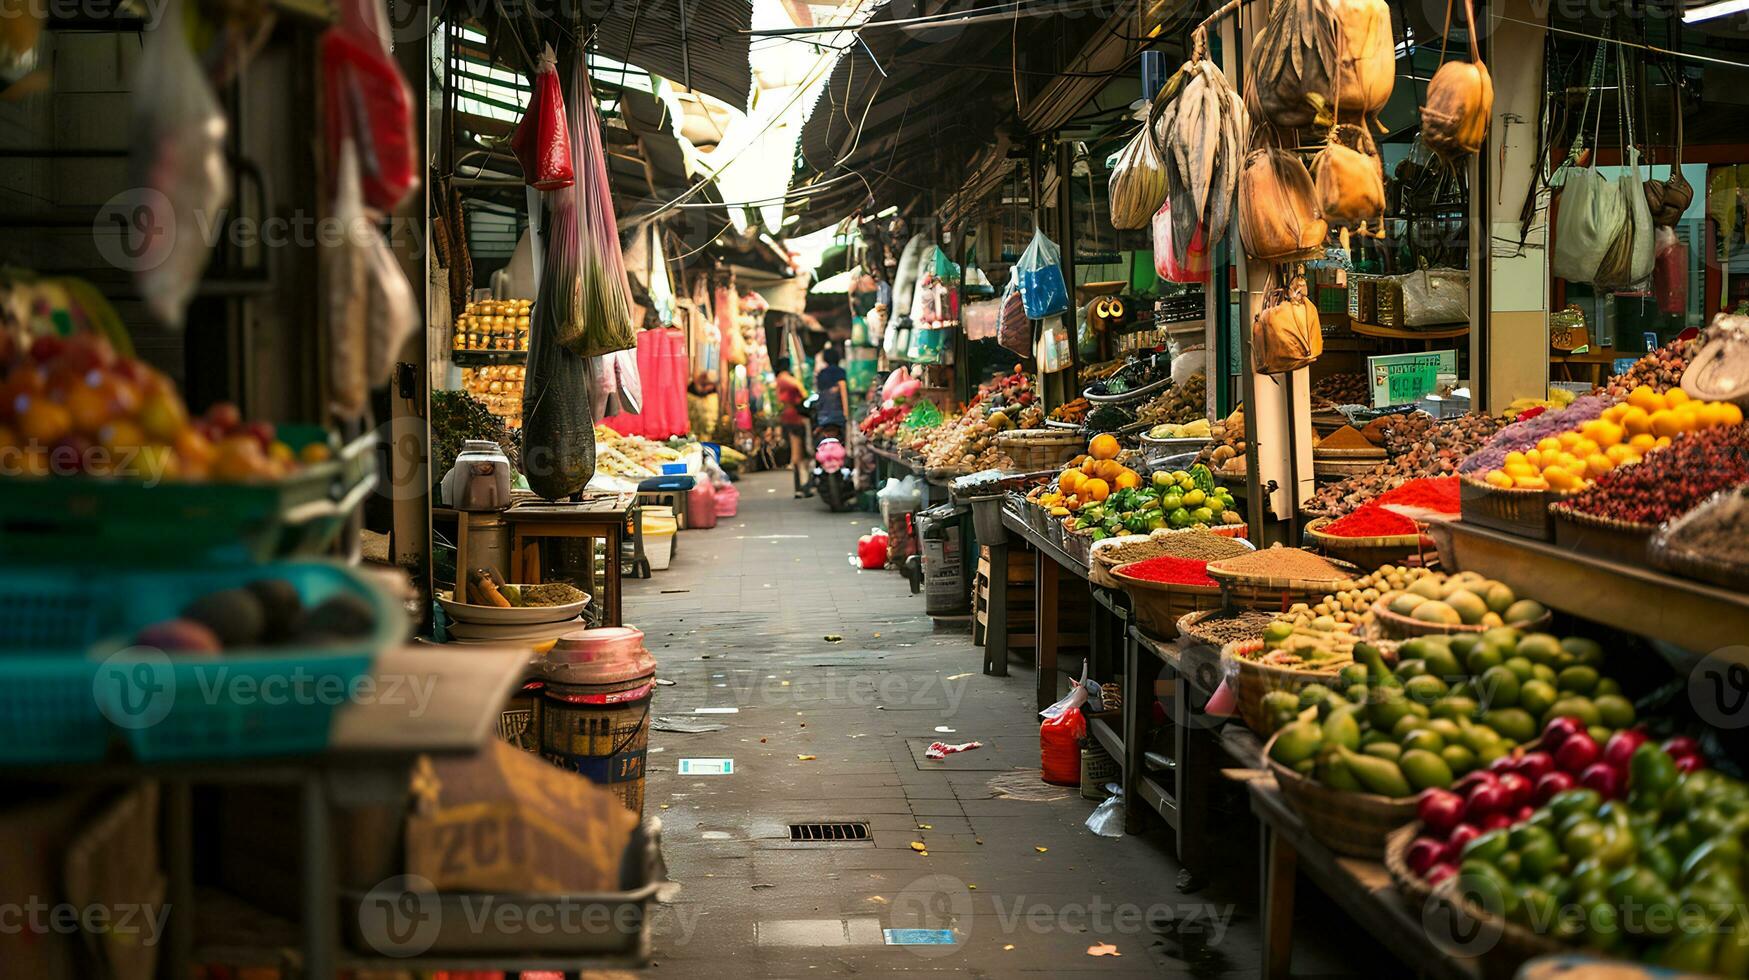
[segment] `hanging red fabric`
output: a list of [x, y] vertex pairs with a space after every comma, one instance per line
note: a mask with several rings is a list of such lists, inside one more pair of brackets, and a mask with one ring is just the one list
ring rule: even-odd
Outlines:
[[556, 69], [556, 54], [548, 45], [540, 56], [533, 82], [533, 90], [528, 109], [511, 137], [511, 147], [523, 170], [526, 183], [542, 191], [550, 191], [571, 186], [574, 182], [574, 171], [568, 123], [560, 81]]
[[362, 190], [366, 206], [383, 213], [393, 211], [416, 188], [419, 178], [419, 152], [414, 139], [413, 102], [410, 90], [390, 52], [387, 27], [379, 0], [341, 0], [339, 23], [322, 34], [321, 45], [327, 174], [330, 183], [339, 171], [339, 154], [344, 135], [351, 135], [357, 149]]

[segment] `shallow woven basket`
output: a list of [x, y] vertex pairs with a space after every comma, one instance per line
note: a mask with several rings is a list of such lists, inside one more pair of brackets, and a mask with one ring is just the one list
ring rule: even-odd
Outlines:
[[1178, 635], [1177, 624], [1180, 618], [1191, 612], [1218, 609], [1222, 603], [1220, 587], [1211, 587], [1155, 582], [1129, 576], [1125, 571], [1135, 561], [1111, 568], [1111, 575], [1117, 579], [1130, 597], [1138, 623], [1145, 631], [1165, 640], [1175, 639]]
[[[1228, 602], [1235, 606], [1273, 612], [1283, 612], [1296, 602], [1315, 604], [1334, 591], [1338, 580], [1310, 580], [1288, 577], [1259, 576], [1221, 571], [1214, 567], [1217, 563], [1211, 563], [1207, 573], [1222, 586]], [[1334, 558], [1325, 558], [1349, 579], [1361, 574], [1360, 569], [1354, 564]]]
[[1221, 655], [1223, 671], [1232, 683], [1242, 721], [1259, 735], [1269, 735], [1268, 716], [1262, 705], [1263, 696], [1274, 691], [1285, 691], [1296, 694], [1311, 683], [1331, 683], [1342, 665], [1331, 671], [1298, 670], [1257, 663], [1240, 655], [1263, 649], [1263, 640], [1229, 642], [1222, 649]]
[[1578, 512], [1561, 502], [1549, 506], [1550, 514], [1553, 520], [1554, 541], [1557, 546], [1639, 568], [1649, 563], [1650, 540], [1659, 528], [1655, 525], [1622, 521]]
[[1424, 904], [1432, 892], [1433, 887], [1406, 865], [1406, 854], [1410, 845], [1421, 833], [1423, 826], [1420, 821], [1416, 820], [1391, 833], [1386, 839], [1383, 861], [1397, 889], [1405, 899], [1417, 905]]
[[[1231, 643], [1242, 643], [1246, 640], [1232, 641], [1209, 637], [1199, 631], [1199, 626], [1202, 621], [1223, 610], [1216, 609], [1199, 611], [1187, 614], [1178, 620], [1177, 627], [1179, 635], [1206, 646], [1219, 650]], [[1257, 636], [1249, 638], [1253, 640], [1261, 640], [1261, 631]]]
[[[1430, 623], [1390, 611], [1382, 597], [1369, 608], [1373, 618], [1373, 630], [1376, 635], [1386, 638], [1404, 639], [1417, 636], [1438, 635], [1481, 634], [1491, 627], [1480, 625]], [[1544, 615], [1534, 620], [1503, 624], [1527, 632], [1544, 631], [1552, 621], [1552, 613], [1545, 609]]]
[[1460, 478], [1460, 507], [1463, 520], [1469, 523], [1539, 540], [1552, 540], [1553, 528], [1548, 510], [1549, 504], [1561, 499], [1563, 495], [1550, 491], [1497, 488], [1471, 476], [1463, 474]]
[[1377, 861], [1382, 858], [1386, 839], [1394, 831], [1415, 818], [1416, 796], [1393, 799], [1373, 794], [1342, 791], [1325, 786], [1274, 761], [1270, 756], [1278, 734], [1270, 737], [1263, 754], [1286, 802], [1302, 820], [1313, 837], [1339, 853]]
[[1085, 448], [1087, 440], [1075, 429], [1033, 429], [1029, 430], [1014, 430], [998, 433], [996, 439], [998, 448], [1011, 459], [1018, 469], [1026, 471], [1054, 468], [1068, 461]]
[[1387, 564], [1397, 564], [1404, 558], [1422, 552], [1422, 538], [1421, 534], [1348, 537], [1323, 533], [1323, 528], [1335, 522], [1333, 518], [1319, 518], [1306, 525], [1305, 534], [1311, 543], [1330, 556], [1350, 561], [1362, 568], [1375, 568]]

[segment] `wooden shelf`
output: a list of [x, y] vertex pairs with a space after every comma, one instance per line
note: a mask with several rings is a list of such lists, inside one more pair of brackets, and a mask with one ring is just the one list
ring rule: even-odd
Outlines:
[[1700, 655], [1740, 645], [1749, 634], [1749, 596], [1646, 568], [1630, 567], [1533, 540], [1461, 522], [1431, 524], [1429, 529], [1447, 568], [1476, 571], [1552, 607], [1632, 633], [1664, 641]]
[[1381, 325], [1353, 321], [1351, 325], [1354, 332], [1361, 335], [1381, 339], [1419, 341], [1449, 339], [1467, 336], [1471, 329], [1469, 324], [1454, 325], [1431, 329], [1414, 329], [1394, 328]]

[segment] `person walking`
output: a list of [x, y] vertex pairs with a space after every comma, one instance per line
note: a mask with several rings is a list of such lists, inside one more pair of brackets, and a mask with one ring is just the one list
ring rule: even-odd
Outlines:
[[836, 424], [844, 431], [847, 447], [849, 410], [847, 375], [840, 365], [841, 353], [835, 346], [827, 346], [819, 354], [824, 365], [816, 374], [816, 387], [821, 401], [817, 414], [821, 425]]
[[775, 383], [778, 400], [782, 407], [779, 418], [781, 427], [788, 441], [796, 498], [812, 496], [813, 491], [808, 469], [807, 434], [807, 421], [800, 409], [806, 397], [803, 387], [791, 372], [791, 360], [787, 357], [779, 357], [775, 363]]

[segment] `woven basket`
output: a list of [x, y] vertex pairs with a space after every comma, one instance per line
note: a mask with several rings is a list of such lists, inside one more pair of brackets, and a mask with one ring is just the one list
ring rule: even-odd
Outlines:
[[[1237, 607], [1257, 609], [1270, 612], [1283, 612], [1296, 602], [1315, 604], [1335, 591], [1336, 581], [1324, 580], [1308, 580], [1285, 577], [1260, 577], [1224, 572], [1216, 568], [1219, 562], [1210, 564], [1209, 575], [1221, 585], [1228, 603]], [[1360, 569], [1352, 563], [1332, 558], [1326, 558], [1347, 577], [1352, 578], [1361, 574]]]
[[1655, 525], [1627, 522], [1576, 512], [1563, 502], [1551, 505], [1549, 509], [1553, 520], [1554, 542], [1559, 547], [1599, 557], [1631, 567], [1642, 567], [1649, 563], [1649, 547], [1651, 539], [1658, 529]]
[[1081, 770], [1080, 796], [1088, 800], [1104, 800], [1108, 795], [1104, 787], [1108, 783], [1121, 781], [1121, 767], [1096, 739], [1089, 738], [1080, 750]]
[[1496, 488], [1470, 476], [1461, 476], [1460, 481], [1460, 504], [1462, 519], [1466, 522], [1537, 540], [1550, 541], [1554, 533], [1547, 506], [1563, 496], [1552, 491]]
[[1406, 855], [1410, 845], [1421, 833], [1423, 825], [1417, 820], [1394, 831], [1386, 838], [1383, 862], [1397, 889], [1407, 900], [1419, 906], [1424, 904], [1432, 893], [1433, 887], [1409, 868], [1406, 862]]
[[1274, 691], [1285, 691], [1296, 694], [1309, 684], [1333, 682], [1337, 671], [1295, 670], [1256, 663], [1240, 655], [1261, 650], [1264, 646], [1262, 639], [1228, 643], [1221, 649], [1222, 669], [1232, 682], [1241, 718], [1248, 727], [1260, 734], [1269, 734], [1269, 717], [1262, 705], [1263, 696]]
[[1007, 430], [996, 435], [998, 448], [1013, 461], [1017, 469], [1024, 471], [1049, 469], [1058, 467], [1084, 450], [1087, 440], [1076, 430], [1050, 429]]
[[[1201, 632], [1201, 623], [1223, 610], [1205, 610], [1187, 614], [1181, 618], [1176, 625], [1179, 635], [1207, 647], [1219, 651], [1231, 643], [1247, 641], [1237, 641], [1225, 640]], [[1261, 633], [1249, 639], [1259, 641]]]
[[1313, 837], [1341, 854], [1378, 861], [1383, 857], [1385, 840], [1394, 831], [1415, 818], [1416, 797], [1394, 799], [1372, 794], [1336, 790], [1300, 775], [1269, 757], [1278, 734], [1270, 738], [1263, 753], [1286, 802], [1302, 820]]
[[[1383, 597], [1370, 607], [1375, 634], [1385, 638], [1404, 639], [1417, 636], [1438, 635], [1480, 634], [1491, 627], [1480, 625], [1431, 623], [1390, 611]], [[1552, 614], [1546, 610], [1542, 616], [1534, 620], [1504, 624], [1528, 633], [1546, 630], [1552, 620]]]
[[1162, 639], [1176, 639], [1178, 620], [1188, 613], [1216, 609], [1221, 605], [1221, 588], [1154, 582], [1132, 577], [1124, 571], [1132, 562], [1112, 568], [1111, 573], [1130, 597], [1138, 623], [1144, 630]]
[[[1475, 946], [1482, 947], [1475, 958], [1483, 980], [1511, 980], [1518, 976], [1519, 968], [1527, 961], [1541, 956], [1584, 952], [1602, 958], [1605, 954], [1568, 945], [1480, 908], [1460, 896], [1456, 875], [1431, 888], [1424, 903], [1443, 905], [1450, 913], [1448, 920], [1454, 936], [1473, 937]], [[1493, 943], [1480, 942], [1484, 937], [1498, 937]]]
[[1423, 540], [1421, 534], [1348, 537], [1323, 533], [1323, 529], [1336, 521], [1330, 518], [1318, 518], [1305, 526], [1305, 536], [1312, 544], [1330, 556], [1349, 561], [1362, 568], [1375, 568], [1387, 564], [1397, 564], [1407, 557], [1423, 551]]

